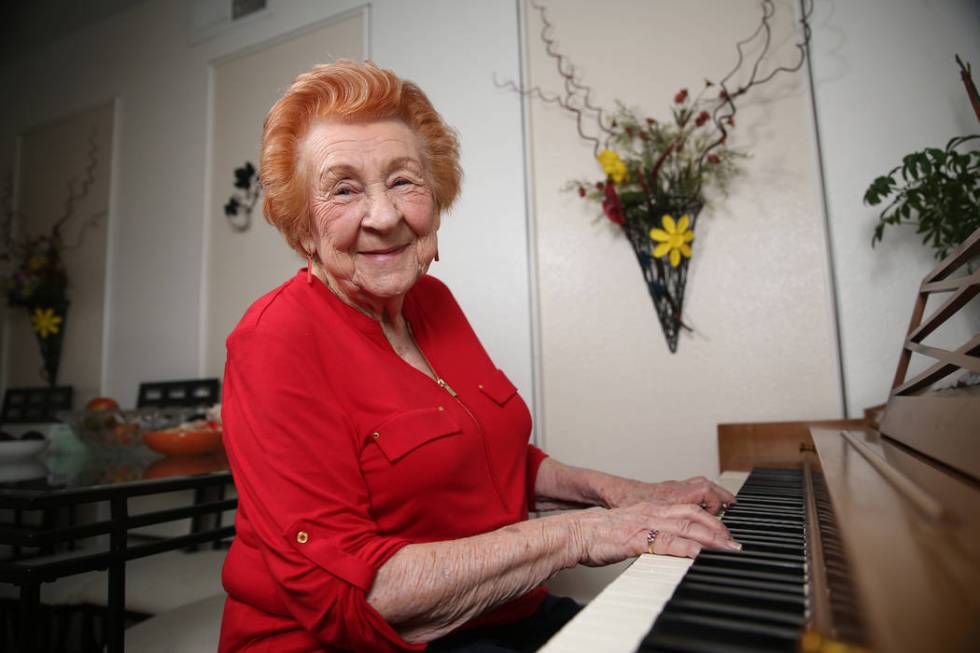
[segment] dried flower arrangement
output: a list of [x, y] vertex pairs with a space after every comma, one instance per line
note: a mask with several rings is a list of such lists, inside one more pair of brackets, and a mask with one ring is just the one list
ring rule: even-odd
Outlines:
[[11, 176], [6, 177], [0, 199], [0, 277], [8, 305], [26, 309], [31, 320], [31, 325], [39, 344], [43, 363], [40, 375], [50, 386], [56, 385], [69, 303], [69, 275], [64, 263], [64, 253], [81, 247], [87, 230], [98, 225], [105, 213], [99, 212], [83, 219], [77, 230], [74, 242], [66, 242], [66, 233], [79, 219], [77, 204], [89, 194], [94, 183], [98, 160], [97, 132], [93, 131], [89, 138], [87, 161], [80, 181], [71, 178], [67, 183], [67, 195], [62, 213], [46, 233], [32, 235], [26, 228], [26, 218], [12, 207], [13, 181]]

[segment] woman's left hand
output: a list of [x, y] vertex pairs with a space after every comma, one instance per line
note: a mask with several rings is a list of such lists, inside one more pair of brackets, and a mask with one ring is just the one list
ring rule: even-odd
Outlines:
[[720, 486], [700, 475], [683, 481], [668, 481], [657, 483], [649, 483], [623, 478], [614, 478], [602, 493], [609, 508], [625, 507], [644, 502], [675, 504], [693, 504], [701, 506], [713, 514], [717, 514], [730, 504], [735, 502], [735, 496]]

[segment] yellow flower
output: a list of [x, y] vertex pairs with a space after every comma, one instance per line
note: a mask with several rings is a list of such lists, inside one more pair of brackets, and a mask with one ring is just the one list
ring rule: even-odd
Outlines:
[[59, 326], [62, 322], [63, 318], [55, 314], [53, 309], [49, 308], [46, 309], [36, 308], [32, 318], [32, 329], [42, 338], [46, 338], [51, 335], [59, 333]]
[[607, 176], [611, 177], [616, 186], [624, 182], [627, 176], [627, 169], [625, 164], [617, 153], [608, 149], [604, 149], [598, 153], [597, 159]]
[[684, 214], [676, 224], [672, 216], [664, 215], [662, 219], [663, 229], [652, 228], [648, 234], [652, 240], [658, 243], [653, 252], [653, 257], [663, 257], [669, 255], [671, 267], [677, 267], [680, 263], [682, 255], [688, 259], [693, 255], [689, 244], [694, 238], [694, 231], [689, 229], [689, 216]]
[[37, 272], [44, 268], [47, 263], [47, 257], [42, 255], [34, 255], [29, 258], [28, 263], [28, 269], [32, 272]]

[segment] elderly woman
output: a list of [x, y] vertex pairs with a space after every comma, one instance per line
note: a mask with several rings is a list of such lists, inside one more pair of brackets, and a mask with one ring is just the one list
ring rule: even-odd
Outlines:
[[[714, 514], [735, 497], [704, 479], [650, 484], [563, 465], [529, 444], [531, 416], [515, 388], [484, 350], [448, 288], [426, 272], [438, 253], [437, 234], [441, 217], [457, 197], [461, 175], [456, 138], [417, 86], [369, 63], [342, 61], [301, 74], [269, 113], [265, 123], [261, 163], [266, 216], [307, 261], [306, 269], [252, 305], [229, 338], [223, 407], [227, 448], [240, 498], [236, 537], [222, 575], [228, 595], [221, 632], [221, 651], [491, 651], [534, 650], [578, 610], [574, 602], [550, 596], [542, 583], [560, 570], [577, 565], [605, 565], [647, 552], [694, 557], [702, 547], [739, 548]], [[601, 506], [528, 520], [529, 509]]]

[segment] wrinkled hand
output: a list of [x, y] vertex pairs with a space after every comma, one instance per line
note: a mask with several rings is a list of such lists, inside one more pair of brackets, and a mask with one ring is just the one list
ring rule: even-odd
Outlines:
[[713, 514], [717, 514], [727, 505], [735, 502], [735, 496], [720, 486], [701, 476], [681, 481], [668, 481], [657, 483], [652, 483], [623, 479], [613, 487], [607, 489], [607, 502], [610, 507], [625, 507], [644, 502], [675, 504], [693, 504], [702, 506]]
[[661, 503], [641, 502], [625, 508], [583, 511], [570, 516], [575, 521], [573, 530], [578, 547], [580, 564], [599, 566], [610, 564], [648, 552], [648, 532], [656, 529], [658, 533], [653, 543], [653, 553], [693, 558], [704, 548], [716, 548], [741, 549], [740, 545], [733, 541], [727, 528], [716, 518], [697, 505], [689, 504], [668, 505]]

